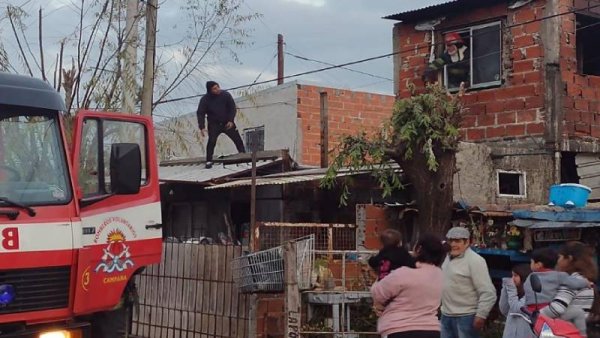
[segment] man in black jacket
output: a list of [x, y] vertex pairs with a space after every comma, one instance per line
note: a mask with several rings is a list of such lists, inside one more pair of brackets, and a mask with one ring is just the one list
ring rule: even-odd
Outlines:
[[221, 133], [225, 133], [234, 143], [239, 153], [245, 152], [244, 144], [235, 124], [234, 121], [236, 113], [236, 107], [235, 102], [231, 95], [227, 91], [221, 90], [219, 84], [213, 81], [208, 81], [206, 84], [207, 94], [202, 97], [198, 105], [197, 114], [199, 128], [203, 137], [206, 136], [205, 120], [208, 119], [208, 138], [206, 154], [206, 169], [212, 168], [212, 160], [217, 139]]

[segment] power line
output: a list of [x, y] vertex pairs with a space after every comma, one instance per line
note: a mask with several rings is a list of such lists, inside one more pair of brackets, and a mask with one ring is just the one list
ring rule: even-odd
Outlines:
[[[279, 101], [268, 103], [258, 105], [242, 106], [238, 106], [237, 109], [254, 109], [267, 107], [281, 105], [292, 105], [292, 103], [296, 101], [294, 100], [292, 101]], [[193, 114], [193, 112], [189, 112], [191, 113], [188, 113], [176, 116], [170, 116], [159, 114], [153, 113], [153, 116], [160, 117], [168, 119], [179, 118], [183, 117], [186, 115]]]
[[[393, 82], [393, 79], [361, 71], [350, 68], [344, 67], [339, 67], [342, 69], [361, 74], [376, 78]], [[317, 60], [302, 56], [287, 52], [284, 53], [286, 54], [301, 60], [319, 63], [324, 65], [333, 66], [335, 65], [327, 62]]]
[[257, 76], [253, 82], [248, 88], [249, 88], [256, 84], [257, 82], [266, 70], [270, 67], [277, 56], [277, 53], [275, 53], [269, 62]]
[[[422, 46], [414, 47], [385, 54], [357, 60], [353, 61], [312, 70], [285, 76], [282, 79], [289, 79], [321, 72], [338, 68], [342, 68], [353, 65], [390, 57], [392, 56], [415, 51], [426, 48], [431, 48], [431, 44], [425, 44]], [[571, 10], [519, 23], [499, 28], [502, 29], [509, 29], [562, 16], [575, 13], [581, 9], [577, 8]], [[155, 105], [201, 97], [205, 94], [196, 94], [177, 98], [159, 101], [155, 103]], [[250, 84], [242, 85], [226, 89], [229, 90], [235, 90], [244, 88], [258, 84], [259, 85], [277, 81], [278, 79], [277, 78]], [[467, 37], [472, 37], [484, 34], [489, 34], [489, 32], [484, 31], [477, 33], [472, 33]], [[600, 4], [583, 8], [589, 10], [600, 7]], [[443, 42], [434, 44], [440, 46], [446, 44]]]

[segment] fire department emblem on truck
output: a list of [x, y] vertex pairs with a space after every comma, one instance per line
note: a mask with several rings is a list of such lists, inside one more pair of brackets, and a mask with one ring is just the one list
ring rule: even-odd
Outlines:
[[103, 249], [104, 253], [99, 264], [97, 266], [94, 271], [97, 272], [111, 273], [115, 272], [121, 272], [135, 265], [131, 258], [131, 254], [129, 251], [129, 246], [126, 245], [126, 238], [122, 231], [117, 229], [110, 232], [107, 237], [107, 247]]

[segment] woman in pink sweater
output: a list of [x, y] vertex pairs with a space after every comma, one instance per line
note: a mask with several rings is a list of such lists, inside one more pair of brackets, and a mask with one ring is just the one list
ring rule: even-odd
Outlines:
[[446, 250], [440, 238], [431, 234], [424, 234], [417, 243], [414, 250], [416, 265], [415, 269], [404, 267], [394, 270], [385, 278], [375, 283], [371, 288], [371, 292], [375, 308], [381, 308], [385, 307], [381, 313], [378, 322], [378, 331], [380, 335], [389, 338], [440, 338], [440, 325], [437, 315], [441, 300], [443, 285], [443, 274], [440, 268], [446, 254]]

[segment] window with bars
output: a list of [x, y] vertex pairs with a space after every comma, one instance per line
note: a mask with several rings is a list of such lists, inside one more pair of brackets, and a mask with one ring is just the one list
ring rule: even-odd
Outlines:
[[245, 145], [248, 151], [265, 151], [265, 131], [264, 126], [259, 126], [261, 127], [257, 127], [244, 129]]

